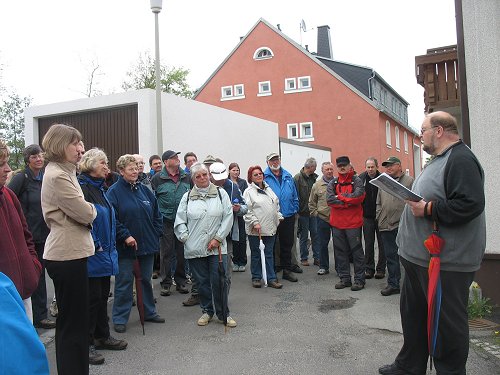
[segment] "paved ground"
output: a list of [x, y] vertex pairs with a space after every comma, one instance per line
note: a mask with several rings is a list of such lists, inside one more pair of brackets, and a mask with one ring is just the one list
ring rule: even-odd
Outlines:
[[[142, 336], [138, 315], [134, 308], [125, 334], [112, 333], [115, 337], [126, 339], [129, 344], [127, 350], [119, 352], [103, 351], [106, 359], [104, 366], [91, 366], [90, 374], [98, 375], [123, 374], [137, 375], [182, 374], [340, 374], [377, 374], [378, 367], [392, 362], [403, 343], [399, 315], [399, 296], [382, 297], [379, 292], [385, 285], [385, 280], [367, 280], [367, 287], [358, 293], [348, 290], [335, 290], [333, 286], [337, 279], [333, 274], [322, 276], [316, 275], [317, 267], [309, 266], [299, 278], [298, 284], [283, 281], [284, 287], [281, 291], [268, 288], [256, 289], [251, 287], [249, 271], [242, 273], [234, 273], [230, 297], [231, 316], [237, 321], [238, 326], [225, 332], [223, 325], [213, 321], [207, 327], [197, 327], [196, 322], [201, 314], [200, 306], [184, 307], [180, 304], [187, 296], [176, 293], [168, 297], [160, 297], [158, 280], [155, 284], [155, 293], [158, 297], [157, 311], [168, 320], [165, 324], [146, 323], [146, 335]], [[500, 374], [500, 359], [494, 355], [495, 345], [492, 350], [485, 350], [483, 343], [492, 343], [492, 331], [472, 331], [471, 338], [479, 341], [471, 342], [467, 373], [471, 375]], [[52, 331], [41, 332], [42, 338], [46, 343], [52, 374], [56, 374], [55, 365], [55, 352]]]

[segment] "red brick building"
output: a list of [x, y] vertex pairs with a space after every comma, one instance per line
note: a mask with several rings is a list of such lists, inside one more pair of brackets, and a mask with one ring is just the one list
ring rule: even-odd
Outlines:
[[420, 138], [408, 125], [407, 102], [372, 69], [332, 60], [329, 26], [318, 27], [318, 48], [316, 53], [311, 53], [261, 18], [195, 94], [196, 100], [279, 123], [279, 136], [332, 148], [332, 158], [342, 155], [348, 155], [357, 171], [363, 171], [365, 158], [372, 155], [383, 161], [390, 156], [396, 156], [401, 159], [403, 167], [412, 175], [421, 168]]

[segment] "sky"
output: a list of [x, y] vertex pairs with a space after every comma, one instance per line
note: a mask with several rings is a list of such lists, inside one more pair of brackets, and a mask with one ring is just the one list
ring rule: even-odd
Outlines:
[[[423, 88], [416, 83], [414, 57], [425, 54], [427, 49], [456, 44], [454, 0], [311, 0], [307, 1], [259, 0], [250, 1], [224, 0], [163, 0], [163, 8], [159, 16], [160, 42], [160, 60], [167, 65], [189, 69], [188, 82], [193, 90], [202, 85], [261, 17], [273, 25], [280, 24], [282, 32], [299, 44], [308, 45], [311, 52], [316, 52], [317, 26], [330, 25], [333, 59], [375, 69], [410, 105], [408, 109], [410, 126], [419, 130], [423, 115]], [[154, 57], [154, 17], [148, 0], [21, 0], [23, 1], [0, 1], [0, 84], [24, 96], [32, 96], [34, 105], [46, 104], [76, 99], [84, 97], [91, 67], [98, 64], [95, 88], [104, 94], [122, 92], [121, 85], [141, 53], [150, 52]], [[299, 32], [302, 18], [306, 24], [307, 32]]]

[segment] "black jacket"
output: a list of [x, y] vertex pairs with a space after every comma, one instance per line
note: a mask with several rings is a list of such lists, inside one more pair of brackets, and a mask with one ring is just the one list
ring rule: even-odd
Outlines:
[[[376, 202], [378, 191], [378, 187], [369, 183], [372, 178], [368, 174], [366, 171], [358, 175], [363, 182], [364, 188], [365, 186], [365, 191], [366, 195], [362, 205], [363, 209], [363, 217], [371, 219], [375, 219], [376, 215]], [[377, 169], [375, 178], [381, 174]]]

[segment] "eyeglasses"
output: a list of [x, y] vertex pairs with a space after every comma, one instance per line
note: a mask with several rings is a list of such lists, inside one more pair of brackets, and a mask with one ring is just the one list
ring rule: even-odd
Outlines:
[[136, 164], [141, 165], [145, 165], [145, 163], [143, 162], [139, 162]]
[[435, 126], [432, 126], [428, 128], [421, 128], [420, 133], [421, 136], [423, 136], [426, 131], [436, 128]]
[[261, 176], [264, 174], [262, 173], [258, 172], [260, 173], [253, 173], [252, 176], [255, 177]]
[[208, 177], [208, 173], [200, 173], [196, 175], [195, 178], [196, 179], [206, 178]]

